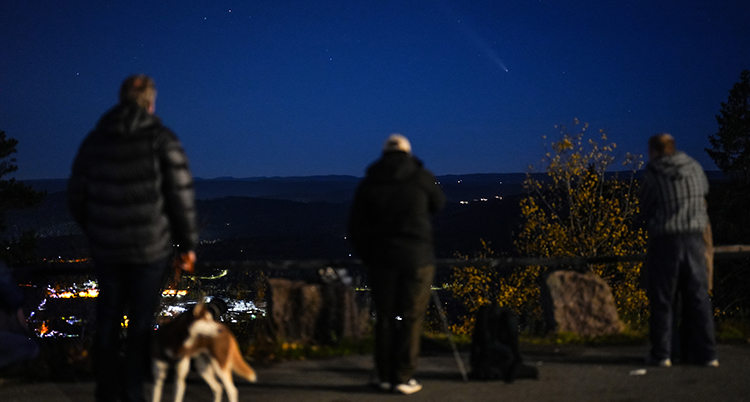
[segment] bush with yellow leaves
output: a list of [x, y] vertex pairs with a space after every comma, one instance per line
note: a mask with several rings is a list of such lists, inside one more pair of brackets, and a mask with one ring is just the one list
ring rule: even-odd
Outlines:
[[[637, 182], [634, 177], [635, 172], [642, 167], [641, 157], [627, 153], [622, 163], [630, 173], [609, 172], [615, 162], [615, 144], [608, 141], [606, 133], [600, 129], [600, 140], [584, 139], [588, 125], [575, 120], [572, 127], [559, 126], [560, 138], [550, 144], [552, 149], [544, 155], [541, 163], [547, 175], [541, 180], [529, 173], [524, 183], [526, 195], [521, 201], [522, 226], [515, 240], [516, 251], [522, 256], [544, 258], [618, 256], [645, 253], [646, 234], [642, 229], [634, 227], [634, 220], [639, 213]], [[471, 316], [480, 305], [492, 303], [513, 308], [528, 324], [540, 323], [542, 316], [538, 281], [546, 269], [537, 265], [499, 270], [481, 267], [455, 268], [452, 279], [454, 297], [462, 302], [469, 313], [463, 323], [454, 327], [457, 332], [470, 331], [473, 325]], [[614, 263], [602, 265], [588, 265], [587, 269], [600, 275], [611, 287], [621, 318], [637, 326], [647, 320], [647, 301], [645, 292], [639, 282], [641, 263]], [[493, 253], [485, 244], [485, 255], [489, 258]]]

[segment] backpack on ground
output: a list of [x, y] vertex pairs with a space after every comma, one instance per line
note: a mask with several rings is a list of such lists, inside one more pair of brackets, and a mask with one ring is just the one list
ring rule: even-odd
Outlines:
[[470, 359], [472, 369], [471, 378], [481, 380], [493, 380], [502, 379], [508, 383], [520, 378], [538, 378], [538, 371], [535, 367], [524, 365], [520, 354], [518, 334], [518, 318], [511, 309], [490, 305], [480, 306], [477, 312], [474, 332], [472, 336]]

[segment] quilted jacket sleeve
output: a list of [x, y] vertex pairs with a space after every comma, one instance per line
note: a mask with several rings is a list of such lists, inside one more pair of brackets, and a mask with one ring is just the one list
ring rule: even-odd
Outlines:
[[158, 155], [163, 179], [162, 189], [165, 202], [165, 209], [170, 221], [173, 236], [182, 251], [194, 250], [198, 238], [196, 218], [195, 196], [192, 176], [189, 169], [188, 160], [183, 148], [173, 132], [167, 130], [163, 134], [157, 144]]

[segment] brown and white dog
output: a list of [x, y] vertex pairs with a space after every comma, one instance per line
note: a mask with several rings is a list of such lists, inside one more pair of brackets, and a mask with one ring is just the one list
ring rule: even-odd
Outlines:
[[222, 397], [222, 384], [230, 402], [238, 402], [238, 392], [232, 377], [233, 373], [251, 382], [255, 382], [257, 378], [255, 371], [246, 363], [240, 352], [236, 339], [225, 325], [215, 320], [209, 304], [200, 303], [191, 310], [180, 315], [172, 321], [162, 326], [157, 332], [157, 354], [154, 366], [154, 383], [153, 402], [160, 402], [163, 389], [163, 384], [171, 364], [175, 364], [175, 389], [174, 402], [183, 402], [186, 385], [185, 381], [192, 360], [197, 371], [213, 391], [215, 402], [220, 402]]

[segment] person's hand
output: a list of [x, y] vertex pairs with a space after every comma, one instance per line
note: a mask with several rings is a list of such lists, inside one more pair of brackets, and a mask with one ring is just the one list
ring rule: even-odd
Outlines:
[[196, 260], [196, 256], [195, 252], [191, 250], [185, 253], [183, 253], [176, 257], [174, 263], [175, 268], [178, 268], [183, 271], [190, 273], [194, 272], [194, 267]]

